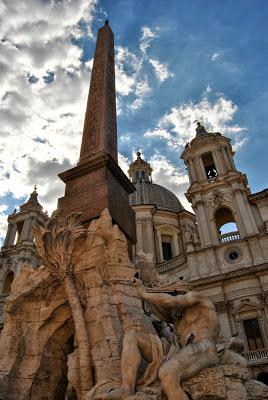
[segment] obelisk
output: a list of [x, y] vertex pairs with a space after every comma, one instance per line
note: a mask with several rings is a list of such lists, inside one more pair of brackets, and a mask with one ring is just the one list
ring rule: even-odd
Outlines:
[[74, 212], [82, 212], [81, 220], [85, 224], [95, 218], [99, 217], [102, 210], [108, 208], [114, 222], [119, 225], [130, 243], [136, 243], [134, 211], [130, 208], [128, 197], [135, 189], [132, 184], [117, 164], [117, 134], [116, 111], [115, 75], [114, 60], [114, 36], [107, 20], [104, 26], [99, 29], [96, 46], [85, 118], [80, 155], [80, 159], [76, 167], [59, 174], [59, 176], [66, 184], [64, 197], [58, 199], [58, 207], [66, 216]]
[[80, 162], [83, 162], [93, 155], [104, 152], [110, 154], [117, 162], [117, 134], [116, 111], [115, 73], [114, 62], [114, 35], [106, 19], [104, 27], [100, 28], [98, 34], [95, 53], [90, 85], [88, 100], [83, 133], [80, 157]]

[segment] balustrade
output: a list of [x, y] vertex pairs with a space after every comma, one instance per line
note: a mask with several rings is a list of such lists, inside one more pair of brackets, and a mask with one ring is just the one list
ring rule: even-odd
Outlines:
[[231, 241], [238, 240], [240, 239], [240, 236], [238, 231], [234, 231], [236, 232], [231, 232], [224, 234], [221, 235], [219, 239], [221, 244], [222, 243], [223, 243]]
[[158, 263], [155, 266], [156, 269], [158, 273], [165, 272], [172, 270], [176, 268], [182, 264], [186, 261], [186, 256], [184, 255], [179, 255], [169, 260]]
[[268, 348], [265, 348], [261, 349], [250, 351], [246, 353], [245, 352], [245, 357], [248, 361], [250, 365], [250, 363], [260, 362], [260, 363], [264, 362], [268, 362]]

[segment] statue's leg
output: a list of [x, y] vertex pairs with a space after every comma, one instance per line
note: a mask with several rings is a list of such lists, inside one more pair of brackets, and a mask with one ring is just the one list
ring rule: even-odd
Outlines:
[[107, 400], [119, 400], [124, 399], [131, 395], [135, 393], [135, 388], [137, 376], [138, 369], [141, 361], [141, 357], [145, 358], [149, 362], [151, 361], [152, 357], [151, 341], [149, 335], [139, 331], [131, 330], [126, 332], [123, 340], [123, 344], [121, 360], [122, 386], [102, 396], [101, 398]]
[[218, 361], [216, 352], [214, 346], [207, 343], [193, 343], [180, 350], [180, 351], [169, 360], [162, 365], [159, 372], [159, 376], [164, 390], [169, 400], [188, 400], [188, 397], [182, 388], [181, 381], [195, 376], [205, 368], [213, 364], [217, 364]]
[[180, 376], [179, 372], [181, 365], [179, 361], [175, 359], [171, 359], [162, 365], [159, 372], [159, 377], [164, 390], [169, 400], [188, 400], [188, 397], [182, 388], [180, 384]]

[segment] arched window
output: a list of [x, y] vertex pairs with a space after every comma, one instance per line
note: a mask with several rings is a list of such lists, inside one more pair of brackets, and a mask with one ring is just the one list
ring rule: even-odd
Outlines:
[[222, 207], [216, 211], [214, 217], [220, 241], [223, 242], [240, 238], [238, 228], [236, 223], [232, 212], [229, 208], [225, 207]]
[[17, 222], [17, 231], [16, 233], [15, 242], [13, 243], [17, 244], [21, 242], [22, 237], [22, 233], [24, 222], [25, 221], [21, 221]]
[[213, 156], [211, 152], [204, 154], [201, 156], [206, 174], [208, 179], [213, 179], [217, 177], [218, 173], [215, 165]]
[[11, 285], [14, 279], [14, 274], [11, 270], [7, 275], [5, 279], [2, 293], [3, 294], [7, 295], [10, 294], [11, 290]]
[[262, 372], [258, 374], [257, 379], [259, 381], [263, 383], [268, 386], [268, 373], [266, 372]]

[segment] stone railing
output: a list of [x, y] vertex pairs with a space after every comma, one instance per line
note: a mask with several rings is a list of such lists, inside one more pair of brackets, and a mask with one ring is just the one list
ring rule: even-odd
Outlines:
[[219, 239], [220, 243], [225, 243], [230, 241], [239, 240], [240, 238], [239, 232], [237, 231], [233, 232], [231, 232], [224, 234], [221, 235]]
[[159, 262], [161, 263], [156, 263], [155, 267], [157, 271], [158, 272], [160, 273], [169, 271], [174, 269], [183, 264], [186, 260], [186, 256], [184, 255], [179, 255], [167, 261]]
[[246, 353], [245, 354], [245, 358], [248, 360], [249, 364], [254, 363], [264, 363], [262, 362], [268, 363], [268, 348], [264, 348], [262, 349], [261, 349], [250, 351]]

